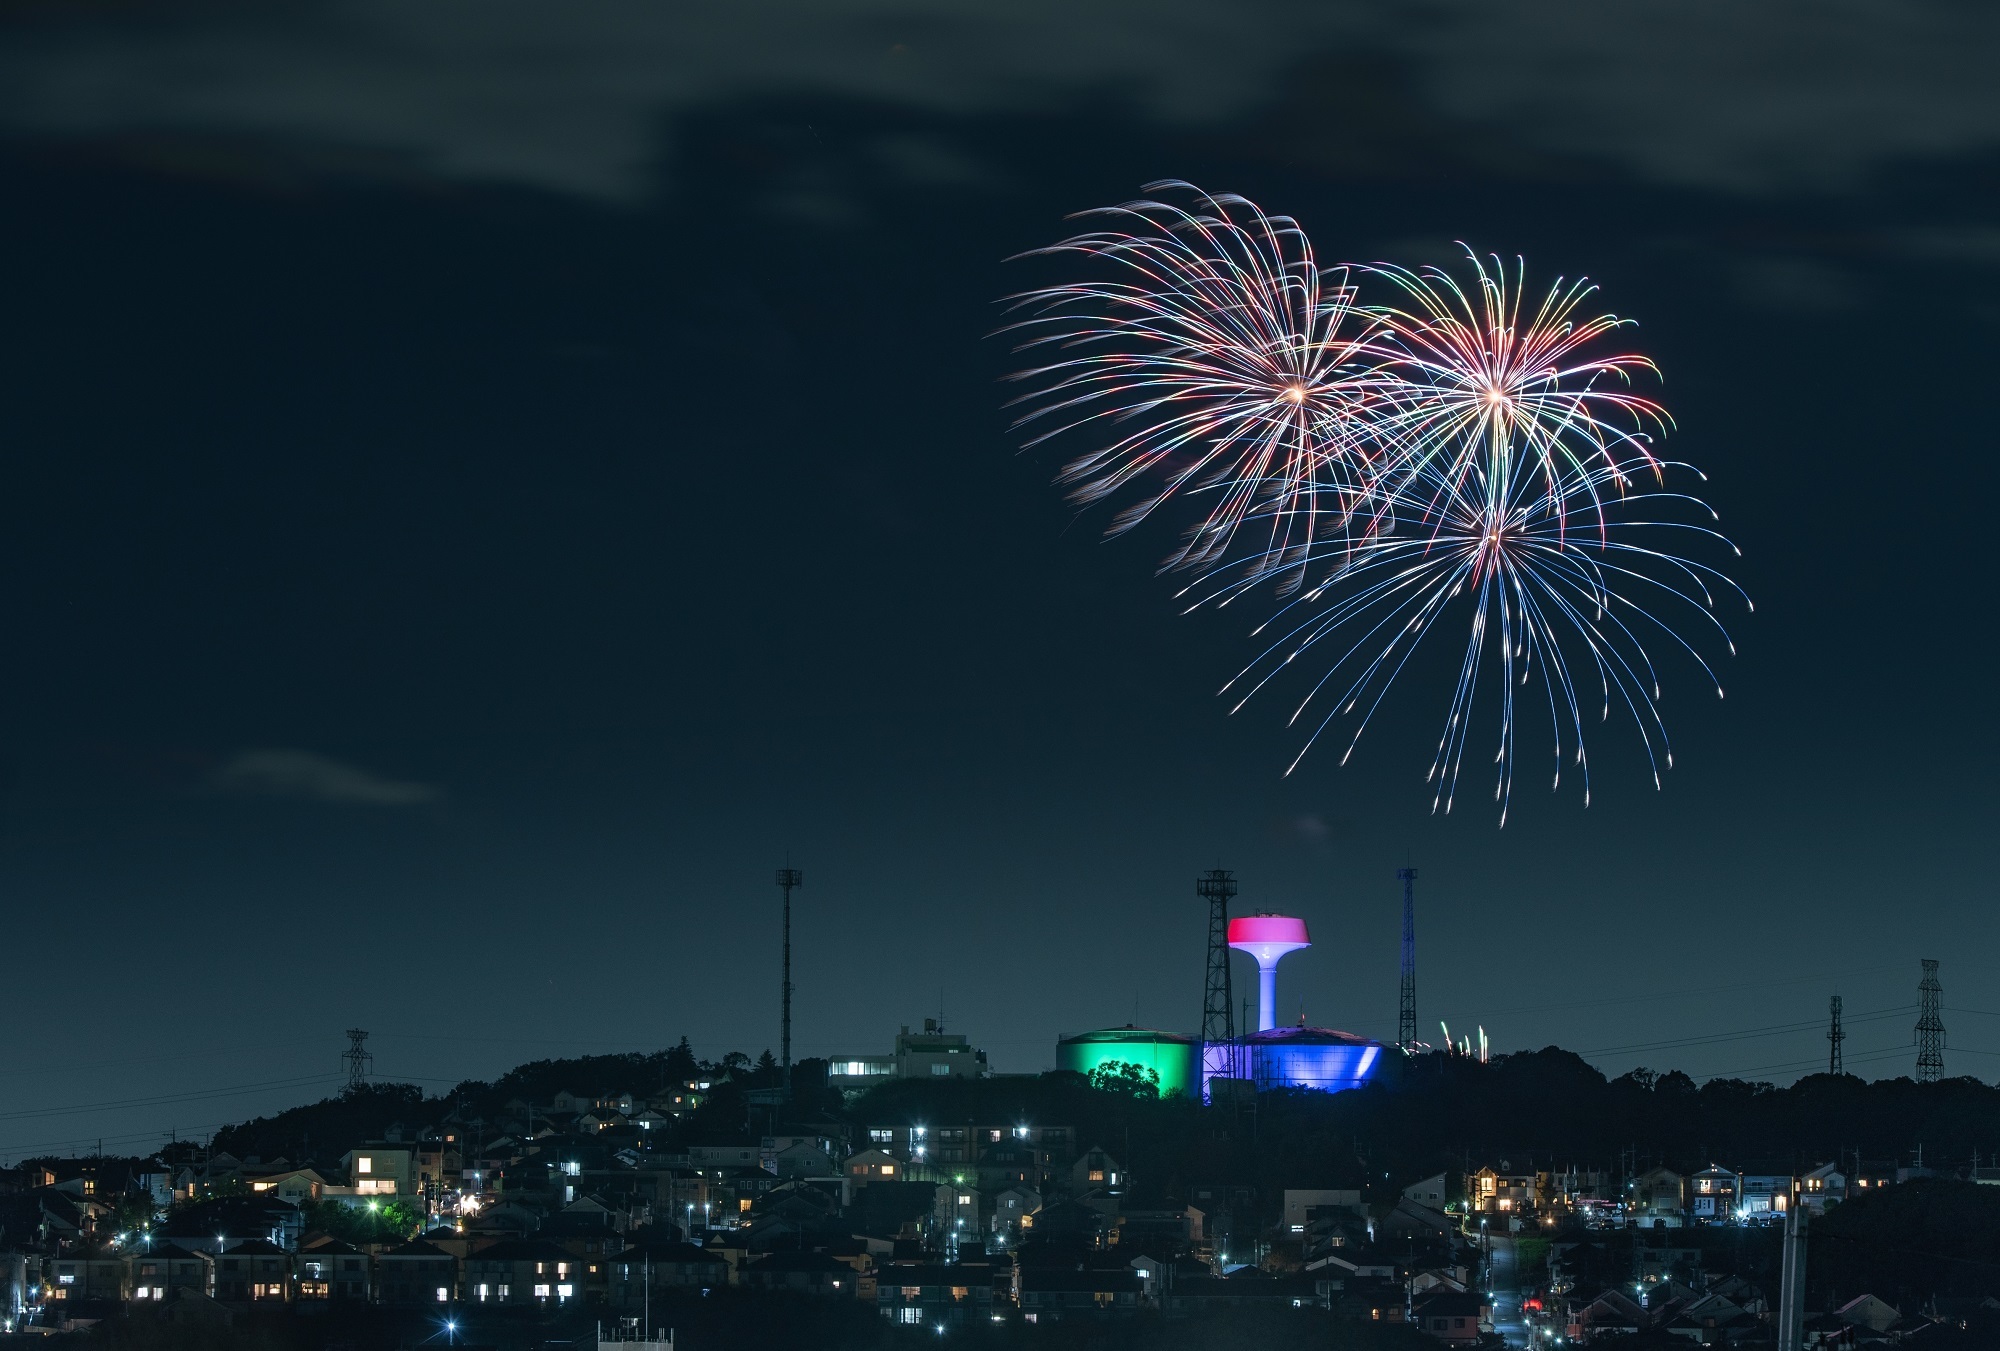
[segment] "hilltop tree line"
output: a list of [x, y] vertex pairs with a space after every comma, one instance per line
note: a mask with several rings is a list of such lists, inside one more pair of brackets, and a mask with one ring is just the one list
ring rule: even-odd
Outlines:
[[[983, 1080], [933, 1079], [890, 1082], [849, 1105], [827, 1089], [824, 1060], [796, 1064], [797, 1123], [1020, 1123], [1073, 1126], [1081, 1147], [1102, 1146], [1124, 1162], [1142, 1193], [1179, 1196], [1202, 1183], [1260, 1187], [1359, 1187], [1385, 1196], [1416, 1178], [1504, 1161], [1512, 1168], [1668, 1166], [1687, 1173], [1710, 1164], [1807, 1167], [1830, 1160], [1910, 1161], [1918, 1148], [1935, 1164], [2000, 1157], [2000, 1088], [1967, 1077], [1933, 1084], [1815, 1074], [1788, 1086], [1638, 1070], [1610, 1079], [1574, 1054], [1553, 1047], [1492, 1060], [1442, 1055], [1390, 1061], [1376, 1084], [1336, 1095], [1297, 1091], [1260, 1094], [1254, 1107], [1207, 1107], [1158, 1089], [1144, 1074], [1054, 1072]], [[511, 1100], [545, 1103], [556, 1093], [650, 1095], [698, 1078], [713, 1083], [700, 1108], [665, 1134], [655, 1147], [744, 1140], [753, 1129], [746, 1093], [780, 1082], [776, 1061], [739, 1054], [702, 1062], [684, 1041], [662, 1052], [531, 1061], [490, 1082], [468, 1080], [437, 1096], [404, 1084], [372, 1084], [218, 1132], [210, 1147], [242, 1157], [330, 1159], [397, 1126], [410, 1136], [452, 1114], [464, 1122], [496, 1121]]]

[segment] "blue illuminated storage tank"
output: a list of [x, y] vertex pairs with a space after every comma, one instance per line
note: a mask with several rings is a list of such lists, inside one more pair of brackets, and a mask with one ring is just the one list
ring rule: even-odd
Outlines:
[[1380, 1043], [1332, 1029], [1297, 1026], [1277, 1027], [1247, 1035], [1240, 1040], [1248, 1052], [1250, 1072], [1258, 1091], [1288, 1088], [1335, 1092], [1362, 1087], [1377, 1070], [1383, 1048]]

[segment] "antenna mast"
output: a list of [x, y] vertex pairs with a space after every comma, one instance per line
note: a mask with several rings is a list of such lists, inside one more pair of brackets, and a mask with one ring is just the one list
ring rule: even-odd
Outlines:
[[1240, 1078], [1231, 991], [1228, 938], [1228, 906], [1239, 889], [1230, 871], [1215, 868], [1197, 878], [1197, 895], [1209, 903], [1209, 917], [1202, 1038], [1204, 1079], [1215, 1077]]
[[784, 1101], [789, 1110], [792, 1100], [791, 1003], [794, 988], [791, 979], [791, 897], [793, 889], [802, 887], [802, 871], [787, 867], [777, 870], [776, 883], [783, 891], [783, 956], [781, 986], [782, 1006], [781, 1045]]
[[1941, 984], [1938, 977], [1939, 962], [1935, 959], [1921, 959], [1923, 976], [1920, 985], [1920, 1016], [1916, 1026], [1917, 1047], [1916, 1078], [1919, 1083], [1936, 1083], [1943, 1077], [1943, 1051], [1945, 1043], [1945, 1030], [1941, 1017]]
[[1842, 1046], [1845, 1034], [1842, 1028], [1842, 997], [1836, 994], [1830, 997], [1830, 1025], [1828, 1035], [1830, 1046], [1829, 1075], [1843, 1075]]
[[1416, 974], [1413, 884], [1418, 875], [1415, 867], [1400, 868], [1397, 874], [1403, 885], [1401, 968], [1397, 1046], [1405, 1056], [1414, 1054], [1416, 1047]]

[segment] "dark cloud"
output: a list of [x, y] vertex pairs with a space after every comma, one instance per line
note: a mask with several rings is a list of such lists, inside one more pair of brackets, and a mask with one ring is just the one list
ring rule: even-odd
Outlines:
[[[947, 114], [1022, 112], [1108, 95], [1160, 120], [1191, 125], [1257, 114], [1298, 81], [1356, 86], [1394, 69], [1410, 86], [1411, 126], [1349, 126], [1333, 118], [1314, 135], [1330, 143], [1361, 135], [1393, 154], [1433, 154], [1465, 126], [1495, 132], [1520, 155], [1601, 161], [1643, 180], [1747, 193], [1852, 187], [1886, 164], [1975, 153], [2000, 145], [2000, 96], [1988, 56], [2000, 43], [2000, 8], [1941, 0], [1774, 1], [1646, 0], [1611, 8], [1581, 0], [1437, 0], [1424, 4], [1111, 0], [1085, 8], [1041, 0], [747, 0], [733, 5], [663, 6], [644, 0], [598, 0], [553, 7], [516, 0], [344, 0], [274, 7], [218, 6], [68, 21], [60, 8], [15, 21], [0, 51], [0, 124], [18, 134], [87, 138], [207, 136], [349, 157], [341, 162], [458, 181], [508, 183], [597, 199], [639, 199], [659, 186], [674, 117], [700, 106], [767, 95], [844, 98]], [[902, 145], [891, 154], [919, 178], [971, 172], [944, 146]]]
[[217, 791], [249, 795], [302, 798], [334, 803], [395, 807], [423, 806], [441, 800], [443, 793], [433, 785], [389, 779], [308, 751], [285, 749], [258, 749], [241, 752], [215, 771], [209, 782]]

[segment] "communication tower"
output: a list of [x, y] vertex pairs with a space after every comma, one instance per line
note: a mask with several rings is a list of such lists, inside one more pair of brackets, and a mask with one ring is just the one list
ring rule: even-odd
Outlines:
[[1197, 878], [1197, 895], [1209, 903], [1209, 916], [1205, 991], [1202, 1028], [1204, 1084], [1209, 1077], [1243, 1078], [1239, 1071], [1229, 964], [1228, 926], [1228, 905], [1239, 889], [1230, 871], [1215, 868]]
[[783, 892], [783, 949], [781, 987], [782, 1024], [781, 1035], [784, 1103], [789, 1107], [792, 1095], [791, 1002], [794, 987], [791, 980], [791, 944], [790, 937], [791, 897], [793, 889], [802, 887], [802, 871], [788, 867], [777, 870], [776, 883]]
[[1830, 1046], [1829, 1074], [1838, 1075], [1843, 1074], [1842, 1046], [1844, 1035], [1841, 1018], [1842, 1012], [1842, 997], [1836, 994], [1831, 997], [1830, 1006], [1830, 1025], [1828, 1035]]
[[350, 1048], [341, 1057], [347, 1069], [347, 1085], [349, 1089], [359, 1088], [372, 1069], [373, 1055], [365, 1049], [365, 1042], [369, 1034], [366, 1030], [348, 1029], [345, 1034], [349, 1040]]
[[1400, 869], [1397, 874], [1403, 886], [1401, 969], [1397, 1046], [1406, 1055], [1413, 1054], [1416, 1048], [1416, 973], [1413, 884], [1418, 872], [1413, 866]]
[[1916, 1026], [1917, 1057], [1916, 1078], [1919, 1083], [1937, 1083], [1943, 1077], [1943, 1051], [1945, 1043], [1945, 1030], [1941, 1017], [1941, 986], [1938, 976], [1939, 961], [1933, 959], [1922, 959], [1921, 964], [1923, 974], [1920, 983], [1920, 1016]]

